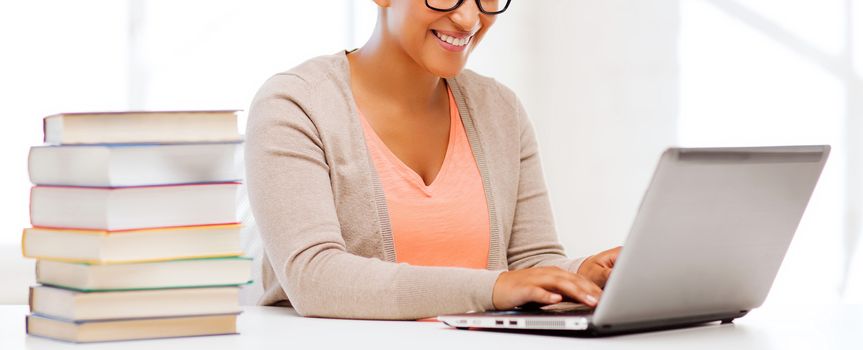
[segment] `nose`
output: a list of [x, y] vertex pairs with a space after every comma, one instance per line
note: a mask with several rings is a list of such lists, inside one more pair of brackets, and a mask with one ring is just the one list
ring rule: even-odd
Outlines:
[[460, 30], [467, 32], [471, 32], [479, 25], [481, 13], [479, 9], [476, 1], [468, 0], [462, 6], [451, 12], [449, 17], [452, 22], [458, 26]]

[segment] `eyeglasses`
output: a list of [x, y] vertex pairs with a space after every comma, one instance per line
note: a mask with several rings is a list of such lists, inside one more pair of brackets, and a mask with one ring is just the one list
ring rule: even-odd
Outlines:
[[[510, 0], [475, 0], [479, 9], [483, 14], [496, 15], [504, 12], [508, 7], [510, 3]], [[462, 5], [466, 0], [425, 0], [427, 7], [433, 10], [443, 12], [453, 11]]]

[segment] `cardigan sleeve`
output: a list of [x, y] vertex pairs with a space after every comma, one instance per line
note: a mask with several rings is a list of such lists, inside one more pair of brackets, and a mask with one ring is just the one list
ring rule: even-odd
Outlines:
[[585, 258], [570, 259], [566, 257], [563, 246], [559, 242], [555, 228], [552, 210], [547, 189], [544, 180], [536, 137], [531, 123], [522, 104], [511, 90], [498, 84], [505, 99], [512, 103], [517, 115], [520, 133], [520, 166], [518, 178], [517, 200], [507, 254], [508, 268], [512, 270], [538, 266], [557, 266], [569, 271], [576, 272]]
[[459, 268], [414, 266], [355, 255], [347, 251], [336, 210], [326, 151], [308, 105], [303, 103], [313, 92], [304, 80], [292, 75], [281, 74], [269, 79], [254, 98], [247, 123], [245, 157], [249, 198], [254, 217], [259, 226], [265, 252], [278, 281], [299, 314], [306, 316], [371, 319], [418, 319], [442, 314], [493, 309], [492, 290], [500, 271]]

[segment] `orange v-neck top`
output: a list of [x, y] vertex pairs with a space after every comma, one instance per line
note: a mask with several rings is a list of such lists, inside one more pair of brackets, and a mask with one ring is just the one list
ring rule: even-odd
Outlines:
[[431, 184], [427, 186], [419, 175], [396, 156], [379, 137], [360, 111], [367, 146], [380, 179], [388, 208], [397, 262], [404, 262], [412, 265], [461, 267], [485, 269], [487, 265], [490, 240], [489, 214], [480, 174], [464, 129], [452, 92], [448, 89], [450, 108], [450, 134], [445, 158], [437, 175]]

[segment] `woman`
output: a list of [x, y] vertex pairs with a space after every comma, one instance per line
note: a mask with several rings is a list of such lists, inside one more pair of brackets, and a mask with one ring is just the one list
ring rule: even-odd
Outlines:
[[379, 8], [377, 25], [370, 40], [361, 49], [315, 58], [267, 80], [256, 96], [250, 109], [246, 149], [247, 179], [251, 204], [265, 246], [263, 280], [265, 294], [260, 302], [266, 305], [293, 305], [301, 315], [338, 318], [413, 319], [472, 310], [508, 309], [530, 302], [549, 304], [571, 299], [595, 307], [618, 253], [619, 247], [584, 259], [567, 259], [557, 239], [531, 124], [513, 92], [493, 80], [463, 69], [469, 55], [509, 4], [507, 0], [374, 0]]

